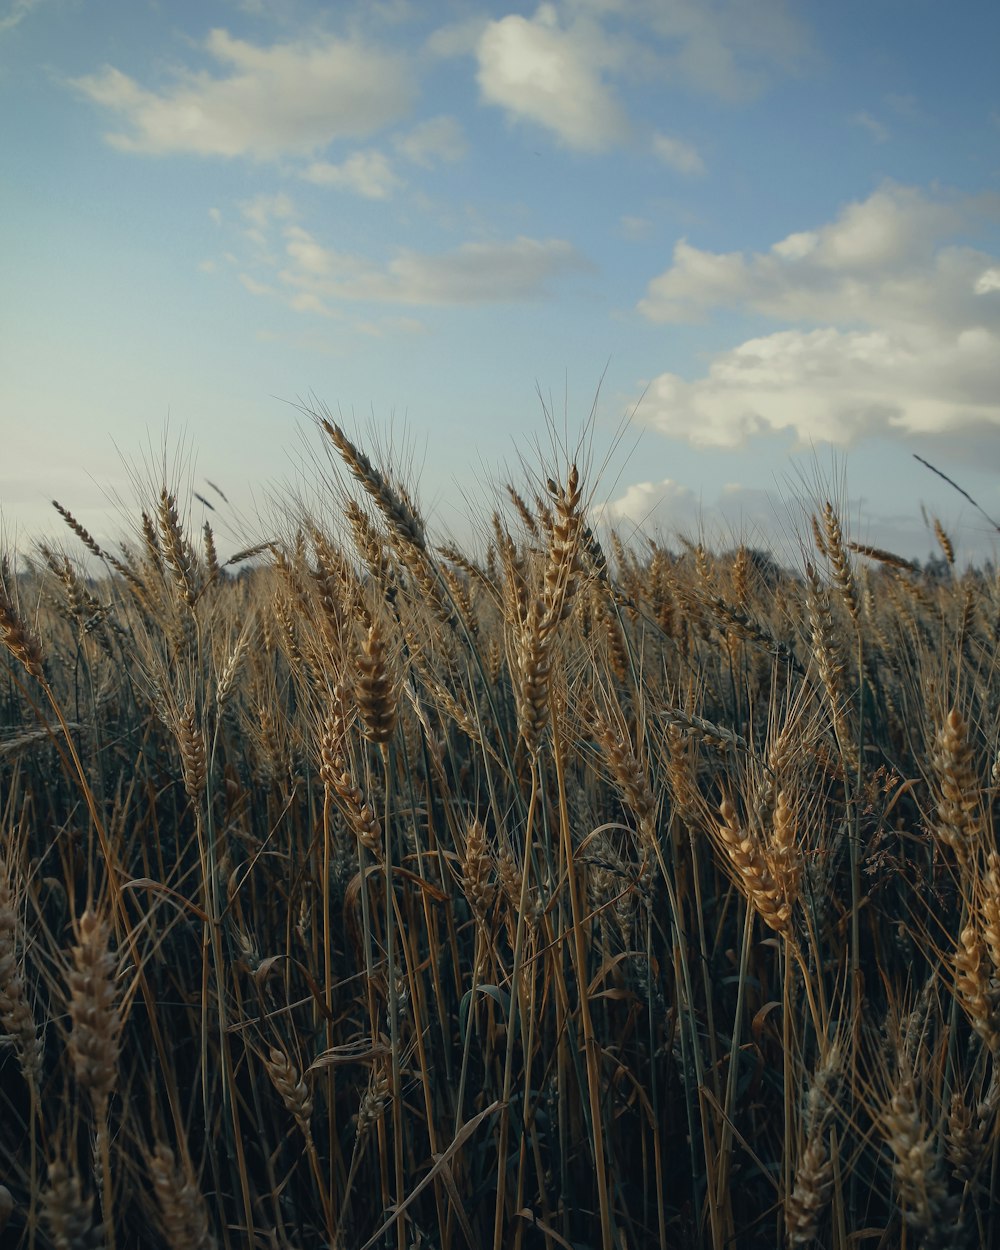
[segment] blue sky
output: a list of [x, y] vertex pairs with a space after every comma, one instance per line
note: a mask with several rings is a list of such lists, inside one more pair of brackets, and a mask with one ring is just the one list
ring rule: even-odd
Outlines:
[[490, 505], [486, 482], [548, 442], [539, 391], [575, 439], [601, 386], [593, 445], [599, 460], [626, 412], [635, 415], [595, 497], [620, 524], [767, 541], [805, 481], [846, 482], [848, 527], [857, 539], [924, 557], [932, 548], [920, 504], [942, 518], [966, 559], [994, 551], [990, 525], [912, 457], [919, 453], [956, 479], [994, 516], [1000, 501], [1000, 6], [880, 0], [833, 5], [758, 0], [571, 0], [523, 5], [262, 2], [144, 3], [139, 0], [6, 0], [0, 3], [0, 221], [0, 410], [5, 427], [0, 502], [7, 541], [53, 532], [53, 496], [102, 538], [115, 537], [134, 497], [130, 467], [180, 442], [189, 447], [194, 490], [209, 477], [233, 503], [211, 520], [238, 545], [270, 492], [294, 482], [317, 439], [295, 402], [317, 396], [365, 443], [371, 425], [413, 460], [422, 499], [440, 531], [464, 532], [463, 515]]

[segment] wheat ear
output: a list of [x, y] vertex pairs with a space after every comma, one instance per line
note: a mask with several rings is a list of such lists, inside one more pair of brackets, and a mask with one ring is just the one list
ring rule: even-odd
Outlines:
[[174, 1152], [164, 1144], [157, 1143], [149, 1159], [148, 1167], [160, 1212], [162, 1231], [170, 1250], [215, 1250], [216, 1242], [210, 1232], [208, 1211], [189, 1162], [185, 1159], [183, 1166], [178, 1165]]
[[116, 1085], [121, 1022], [117, 1002], [116, 972], [118, 959], [109, 947], [110, 931], [106, 921], [88, 908], [79, 920], [77, 941], [72, 950], [73, 966], [67, 977], [71, 994], [69, 1008], [72, 1025], [69, 1046], [77, 1081], [90, 1094], [98, 1121], [102, 1119], [108, 1100]]
[[6, 583], [10, 575], [5, 559], [3, 573], [0, 579], [0, 640], [15, 659], [19, 661], [30, 675], [41, 681], [45, 680], [42, 649], [39, 639], [29, 628], [23, 619], [16, 604], [7, 592]]
[[293, 1116], [307, 1143], [312, 1142], [311, 1123], [313, 1100], [310, 1090], [290, 1057], [276, 1047], [272, 1047], [265, 1061], [265, 1066], [272, 1083], [279, 1094], [288, 1112]]
[[23, 1075], [28, 1083], [36, 1092], [39, 1088], [42, 1068], [42, 1041], [38, 1033], [25, 985], [23, 964], [18, 956], [18, 939], [21, 928], [19, 901], [12, 886], [8, 867], [0, 859], [0, 1023], [7, 1040], [13, 1043]]
[[47, 1185], [42, 1195], [42, 1212], [53, 1247], [57, 1250], [94, 1250], [101, 1245], [103, 1227], [94, 1223], [94, 1199], [92, 1195], [84, 1196], [80, 1176], [64, 1162], [56, 1160], [49, 1164]]
[[953, 850], [960, 863], [966, 863], [971, 859], [981, 834], [979, 783], [973, 764], [973, 752], [968, 739], [968, 726], [957, 709], [952, 708], [937, 734], [931, 759], [936, 777], [938, 791], [937, 818], [933, 828], [939, 839]]

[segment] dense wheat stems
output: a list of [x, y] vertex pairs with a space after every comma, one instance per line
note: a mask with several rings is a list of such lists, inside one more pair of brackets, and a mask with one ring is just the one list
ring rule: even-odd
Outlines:
[[114, 1247], [113, 1195], [108, 1117], [110, 1097], [118, 1082], [119, 1036], [121, 1027], [116, 980], [117, 962], [114, 951], [109, 949], [110, 925], [89, 907], [79, 919], [77, 941], [72, 950], [73, 966], [67, 975], [70, 992], [69, 1008], [72, 1025], [68, 1046], [77, 1082], [91, 1100], [100, 1168], [101, 1204], [110, 1246]]
[[325, 418], [321, 436], [336, 471], [319, 470], [315, 506], [298, 497], [227, 560], [228, 518], [199, 519], [197, 499], [167, 480], [149, 485], [131, 535], [99, 541], [62, 508], [79, 559], [46, 543], [1, 563], [0, 580], [0, 1153], [2, 1233], [14, 1248], [88, 1245], [269, 1248], [594, 1246], [648, 1250], [710, 1247], [993, 1244], [1000, 1197], [1000, 848], [997, 844], [1000, 594], [994, 569], [901, 560], [879, 546], [850, 543], [826, 489], [813, 505], [813, 562], [786, 568], [738, 534], [714, 549], [706, 539], [616, 533], [590, 504], [589, 452], [501, 489], [468, 548], [434, 535], [404, 474]]

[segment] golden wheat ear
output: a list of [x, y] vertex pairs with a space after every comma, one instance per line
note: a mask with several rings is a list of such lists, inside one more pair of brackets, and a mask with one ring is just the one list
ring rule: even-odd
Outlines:
[[72, 949], [73, 966], [66, 976], [70, 991], [69, 1012], [72, 1026], [69, 1039], [69, 1050], [78, 1084], [90, 1095], [99, 1121], [118, 1080], [119, 1037], [121, 1026], [116, 978], [118, 960], [110, 944], [110, 928], [106, 920], [88, 908], [79, 919], [77, 940]]
[[189, 1161], [178, 1162], [173, 1150], [164, 1144], [157, 1142], [148, 1161], [148, 1169], [160, 1214], [161, 1230], [169, 1250], [215, 1250], [217, 1240], [211, 1235], [208, 1211]]

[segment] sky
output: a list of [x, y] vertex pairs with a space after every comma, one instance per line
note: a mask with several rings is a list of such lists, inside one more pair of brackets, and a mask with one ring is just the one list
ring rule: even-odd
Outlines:
[[[406, 468], [434, 532], [463, 539], [494, 504], [492, 483], [522, 479], [553, 443], [589, 441], [593, 506], [622, 529], [773, 546], [800, 523], [802, 497], [835, 495], [850, 538], [925, 559], [935, 547], [927, 518], [940, 516], [964, 562], [996, 555], [1000, 496], [1000, 4], [919, 0], [556, 0], [544, 3], [262, 0], [0, 0], [0, 423], [0, 523], [8, 545], [57, 534], [56, 498], [102, 541], [114, 540], [136, 515], [137, 479], [158, 485], [164, 462], [194, 526], [208, 518], [231, 549], [269, 534], [271, 499], [321, 492], [322, 439], [303, 409], [323, 405], [365, 449], [388, 449]], [[925, 458], [977, 500], [986, 517], [915, 458]]]

